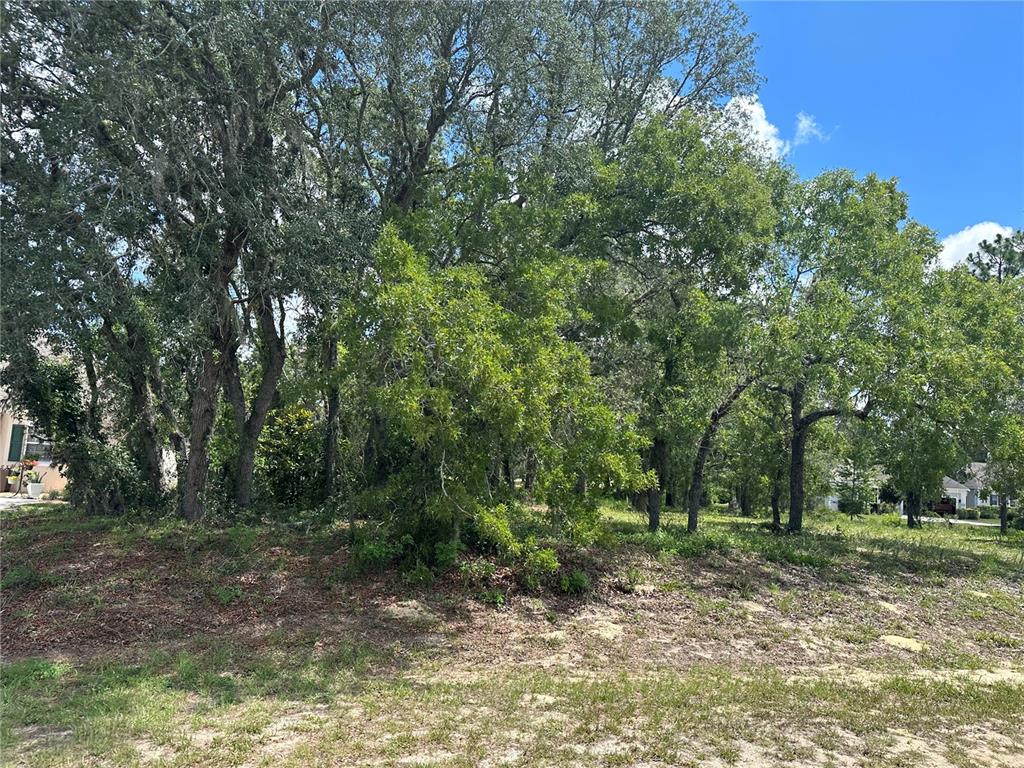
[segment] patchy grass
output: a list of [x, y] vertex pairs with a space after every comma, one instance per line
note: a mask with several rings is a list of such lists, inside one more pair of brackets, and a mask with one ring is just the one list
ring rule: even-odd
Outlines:
[[488, 559], [468, 558], [431, 580], [350, 568], [342, 530], [303, 533], [279, 527], [238, 526], [222, 529], [180, 523], [87, 519], [62, 506], [17, 508], [3, 520], [2, 614], [4, 659], [0, 743], [4, 764], [35, 766], [262, 766], [349, 765], [1008, 766], [1024, 764], [1019, 734], [1024, 727], [1024, 537], [999, 538], [991, 530], [940, 526], [909, 532], [890, 518], [812, 517], [806, 534], [777, 536], [750, 519], [707, 515], [697, 536], [687, 536], [670, 512], [665, 531], [650, 535], [633, 512], [610, 505], [599, 544], [566, 558], [562, 576], [535, 594], [524, 593]]

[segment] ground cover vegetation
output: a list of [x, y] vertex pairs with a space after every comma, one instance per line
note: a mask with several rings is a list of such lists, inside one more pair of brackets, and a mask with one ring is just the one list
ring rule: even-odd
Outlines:
[[[496, 749], [524, 756], [515, 730], [594, 762], [656, 761], [703, 761], [670, 740], [708, 718], [729, 733], [700, 748], [729, 763], [744, 749], [826, 750], [829, 738], [882, 762], [940, 736], [943, 759], [968, 765], [967, 733], [981, 728], [997, 742], [1020, 709], [1020, 672], [979, 672], [993, 655], [1020, 666], [1020, 515], [1005, 500], [1024, 495], [1024, 234], [982, 243], [966, 265], [939, 270], [935, 234], [913, 220], [899, 181], [837, 169], [806, 180], [756, 142], [727, 100], [757, 93], [756, 42], [732, 3], [229, 3], [7, 3], [2, 20], [3, 384], [11, 403], [49, 435], [68, 482], [68, 506], [11, 518], [4, 533], [4, 652], [21, 658], [6, 670], [4, 740], [51, 762], [109, 752], [111, 759], [230, 763], [265, 742], [295, 744], [306, 730], [339, 761], [449, 751], [469, 765]], [[972, 460], [987, 461], [986, 490], [998, 495], [999, 529], [898, 532], [894, 504], [918, 527], [944, 476], [958, 476]], [[410, 715], [332, 742], [311, 723], [349, 716], [309, 707], [344, 700], [357, 717], [399, 706]], [[764, 716], [806, 722], [816, 706], [825, 714], [814, 744], [758, 741], [753, 723]], [[808, 672], [814, 633], [833, 600], [841, 616], [816, 660], [883, 677], [836, 680]], [[518, 701], [551, 702], [559, 705], [516, 722], [498, 745], [483, 725]], [[913, 706], [915, 726], [897, 749], [863, 721], [868, 711], [900, 717]], [[756, 630], [733, 600], [769, 596], [773, 621]], [[115, 570], [68, 580], [60, 574], [86, 556], [86, 543]], [[539, 664], [546, 634], [580, 672]], [[914, 653], [914, 674], [891, 678], [876, 662]], [[877, 651], [881, 636], [914, 635], [920, 648]], [[842, 521], [813, 509], [827, 492], [839, 495]], [[661, 627], [641, 643], [624, 614]], [[315, 640], [330, 615], [343, 623], [329, 643]], [[676, 635], [686, 665], [653, 642]], [[541, 666], [502, 665], [517, 647]], [[607, 751], [582, 734], [611, 727]], [[610, 619], [587, 602], [598, 594], [614, 603]], [[745, 668], [709, 642], [744, 649]], [[616, 707], [642, 701], [646, 725]], [[814, 629], [786, 616], [795, 599]], [[516, 628], [499, 654], [500, 618]], [[436, 722], [412, 722], [435, 706], [447, 714]], [[483, 678], [489, 652], [504, 677]], [[130, 653], [110, 659], [98, 650], [109, 643]], [[696, 646], [697, 624], [718, 627]], [[678, 707], [705, 713], [684, 725]], [[190, 726], [210, 742], [181, 741]], [[416, 635], [386, 642], [396, 625]], [[466, 667], [465, 682], [439, 672]]]

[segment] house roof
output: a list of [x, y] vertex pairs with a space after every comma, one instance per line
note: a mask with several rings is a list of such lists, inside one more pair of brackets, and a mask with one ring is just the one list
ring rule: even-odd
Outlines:
[[942, 486], [944, 490], [969, 490], [969, 487], [947, 476], [943, 476]]
[[964, 482], [968, 488], [975, 490], [981, 490], [987, 487], [988, 481], [988, 462], [971, 462], [966, 469], [966, 478]]

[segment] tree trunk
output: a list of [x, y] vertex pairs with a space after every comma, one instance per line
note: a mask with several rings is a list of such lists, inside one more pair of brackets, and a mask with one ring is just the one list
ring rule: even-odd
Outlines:
[[333, 377], [333, 371], [337, 363], [337, 340], [332, 337], [325, 343], [324, 356], [324, 368], [328, 376], [326, 395], [326, 416], [323, 467], [324, 476], [323, 495], [325, 500], [330, 498], [335, 494], [336, 486], [338, 439], [338, 424], [340, 408], [340, 390]]
[[129, 374], [133, 409], [138, 419], [136, 432], [139, 443], [139, 456], [140, 468], [154, 499], [158, 499], [163, 493], [162, 453], [149, 390], [144, 373], [140, 371], [134, 371]]
[[535, 488], [538, 468], [536, 456], [532, 450], [528, 454], [526, 460], [526, 464], [524, 476], [524, 487], [531, 495]]
[[[262, 350], [262, 373], [259, 385], [240, 433], [236, 471], [234, 500], [237, 505], [244, 508], [251, 506], [254, 477], [255, 454], [258, 446], [258, 441], [274, 398], [285, 361], [284, 339], [275, 322], [273, 307], [269, 293], [263, 292], [260, 296], [256, 311]], [[241, 391], [240, 382], [230, 384], [229, 389]], [[229, 372], [231, 378], [238, 376], [237, 364]], [[231, 399], [237, 413], [239, 404], [236, 396]], [[245, 414], [244, 399], [240, 404]]]
[[745, 517], [752, 517], [752, 497], [748, 485], [744, 485], [740, 487], [739, 499], [740, 503], [741, 515]]
[[802, 531], [802, 524], [804, 508], [804, 466], [806, 446], [807, 428], [803, 421], [803, 396], [804, 392], [802, 384], [795, 384], [790, 394], [792, 429], [790, 459], [790, 489], [788, 529], [791, 533]]
[[584, 472], [580, 471], [577, 476], [576, 482], [574, 488], [574, 492], [579, 496], [584, 496], [587, 494], [588, 486], [588, 480], [586, 475]]
[[703, 486], [704, 472], [707, 459], [710, 454], [713, 435], [710, 431], [711, 424], [705, 431], [699, 446], [694, 464], [687, 496], [687, 530], [692, 533], [697, 531], [700, 506], [703, 493]]
[[668, 472], [668, 444], [664, 437], [659, 435], [654, 438], [650, 452], [650, 464], [655, 473], [657, 480], [656, 485], [648, 490], [648, 497], [647, 508], [649, 531], [657, 531], [660, 525], [660, 514], [662, 503], [662, 494]]
[[921, 525], [920, 520], [921, 498], [919, 494], [915, 492], [906, 493], [905, 505], [908, 528], [917, 528]]
[[1006, 535], [1008, 532], [1008, 503], [1006, 494], [1000, 492], [999, 497], [999, 509], [1000, 531], [1001, 535]]
[[710, 455], [714, 440], [722, 420], [737, 400], [749, 386], [753, 378], [749, 377], [734, 387], [728, 396], [712, 413], [699, 444], [691, 475], [687, 498], [687, 532], [695, 532], [698, 527], [698, 517], [703, 495], [703, 482], [707, 459]]
[[202, 368], [192, 400], [188, 458], [184, 480], [179, 502], [179, 514], [188, 521], [198, 521], [205, 514], [203, 495], [205, 489], [209, 463], [208, 445], [214, 425], [216, 398], [220, 376], [220, 368], [216, 351], [211, 348], [204, 353]]
[[774, 486], [773, 487], [770, 500], [772, 515], [772, 526], [773, 530], [777, 531], [781, 530], [781, 494], [778, 488]]
[[[135, 422], [132, 430], [137, 441], [136, 461], [155, 502], [163, 494], [162, 457], [161, 444], [147, 375], [149, 367], [143, 358], [147, 355], [146, 343], [135, 324], [129, 321], [125, 322], [126, 339], [122, 339], [115, 330], [111, 319], [105, 316], [99, 328], [114, 354], [121, 360], [130, 389], [130, 410]], [[92, 390], [96, 381], [90, 354], [87, 358], [87, 376]], [[89, 421], [93, 423], [98, 393], [94, 392], [90, 398]]]

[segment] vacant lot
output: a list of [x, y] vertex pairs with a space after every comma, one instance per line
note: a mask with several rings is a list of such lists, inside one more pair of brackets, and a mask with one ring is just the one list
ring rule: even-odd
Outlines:
[[361, 573], [349, 562], [343, 530], [315, 534], [269, 527], [188, 527], [175, 521], [134, 523], [81, 517], [63, 505], [39, 505], [6, 512], [3, 527], [3, 714], [0, 732], [4, 765], [300, 766], [325, 765], [591, 766], [595, 765], [1024, 766], [1024, 537], [998, 538], [991, 529], [937, 527], [907, 532], [893, 518], [816, 518], [803, 536], [775, 536], [752, 520], [711, 516], [698, 537], [678, 533], [672, 514], [663, 533], [647, 535], [640, 520], [621, 509], [606, 509], [607, 530], [597, 546], [560, 554], [565, 572], [588, 574], [560, 589], [557, 580], [530, 595], [514, 587], [502, 566], [471, 559], [426, 586], [424, 573]]

